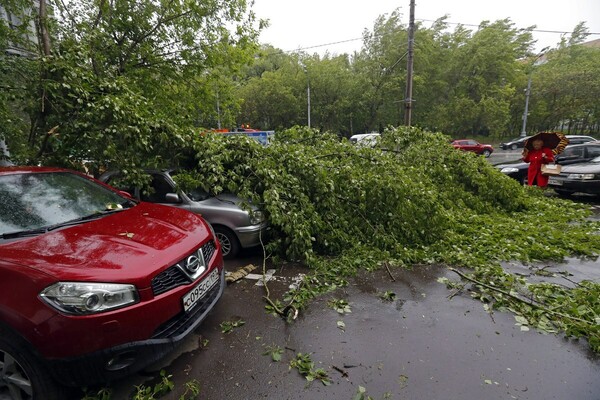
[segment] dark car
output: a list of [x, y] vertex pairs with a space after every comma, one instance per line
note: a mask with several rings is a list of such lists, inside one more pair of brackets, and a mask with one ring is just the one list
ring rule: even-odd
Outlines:
[[147, 202], [163, 204], [185, 209], [200, 215], [211, 224], [221, 245], [223, 256], [228, 259], [237, 256], [241, 248], [248, 248], [260, 245], [261, 240], [265, 240], [267, 225], [263, 213], [255, 207], [249, 212], [241, 207], [242, 200], [231, 194], [221, 194], [215, 197], [211, 196], [200, 188], [194, 190], [187, 193], [177, 192], [173, 178], [179, 171], [175, 169], [168, 169], [164, 170], [145, 170], [152, 178], [150, 186], [153, 193], [148, 193], [136, 187], [123, 187], [118, 180], [121, 174], [117, 171], [107, 171], [99, 177], [101, 181], [128, 192], [136, 198]]
[[566, 166], [562, 168], [560, 175], [549, 177], [548, 186], [556, 191], [559, 195], [568, 196], [578, 192], [581, 193], [600, 195], [600, 155], [589, 162]]
[[[574, 164], [586, 162], [600, 156], [600, 142], [598, 141], [575, 145], [568, 145], [563, 152], [555, 157], [556, 162], [564, 166]], [[527, 175], [529, 164], [519, 159], [512, 162], [495, 165], [501, 172], [515, 179], [523, 184], [527, 184]]]
[[494, 150], [492, 145], [486, 144], [482, 144], [474, 140], [468, 139], [461, 139], [457, 140], [451, 141], [451, 145], [455, 148], [460, 150], [473, 152], [479, 155], [482, 155], [486, 157], [490, 156]]
[[62, 169], [35, 167], [0, 167], [0, 398], [44, 400], [65, 399], [61, 385], [79, 387], [107, 383], [140, 370], [162, 358], [197, 328], [221, 297], [224, 287], [223, 261], [219, 246], [209, 224], [196, 214], [180, 209], [137, 201], [114, 189], [81, 173]]
[[530, 138], [532, 136], [527, 136], [523, 137], [519, 137], [506, 142], [500, 144], [501, 149], [506, 150], [516, 150], [520, 148], [524, 148], [526, 140]]

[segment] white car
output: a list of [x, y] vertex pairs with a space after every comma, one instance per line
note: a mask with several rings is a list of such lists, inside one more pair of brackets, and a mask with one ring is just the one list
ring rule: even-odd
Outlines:
[[379, 133], [369, 133], [365, 134], [357, 134], [350, 137], [350, 139], [351, 143], [356, 144], [362, 146], [366, 146], [371, 147], [375, 146], [380, 135]]

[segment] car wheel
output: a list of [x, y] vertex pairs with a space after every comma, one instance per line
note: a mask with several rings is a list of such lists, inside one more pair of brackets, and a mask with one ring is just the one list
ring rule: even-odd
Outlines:
[[528, 184], [528, 177], [527, 175], [523, 175], [519, 180], [522, 185], [524, 185], [524, 186]]
[[558, 189], [554, 189], [555, 192], [561, 197], [568, 197], [572, 196], [574, 192], [566, 190]]
[[28, 348], [24, 341], [16, 337], [5, 329], [0, 326], [0, 398], [4, 399], [19, 400], [53, 400], [64, 399], [65, 392], [50, 376], [43, 365], [36, 359]]
[[221, 226], [215, 226], [214, 229], [216, 235], [221, 245], [222, 253], [224, 258], [229, 259], [234, 258], [239, 253], [240, 249], [240, 245], [238, 240], [234, 233], [229, 229], [225, 227]]
[[491, 154], [491, 151], [486, 149], [486, 150], [483, 151], [482, 154], [484, 157], [489, 158]]
[[512, 144], [511, 147], [512, 150], [517, 150], [518, 146], [516, 144]]

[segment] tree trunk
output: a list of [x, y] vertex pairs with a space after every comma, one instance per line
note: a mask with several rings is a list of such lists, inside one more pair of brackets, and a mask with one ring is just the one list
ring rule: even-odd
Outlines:
[[[45, 62], [43, 59], [40, 63], [40, 108], [34, 120], [30, 133], [30, 146], [33, 147], [36, 145], [36, 140], [40, 129], [45, 129], [46, 125], [46, 119], [48, 111], [46, 91], [43, 85], [48, 76]], [[40, 45], [41, 55], [45, 58], [51, 56], [51, 44], [47, 21], [47, 7], [46, 0], [40, 0], [38, 14], [38, 41]], [[45, 135], [44, 139], [37, 153], [38, 158], [44, 154], [47, 144], [49, 135]]]
[[39, 13], [39, 28], [40, 40], [42, 47], [44, 57], [45, 56], [49, 56], [51, 53], [51, 46], [50, 37], [47, 26], [47, 11], [46, 0], [40, 0]]

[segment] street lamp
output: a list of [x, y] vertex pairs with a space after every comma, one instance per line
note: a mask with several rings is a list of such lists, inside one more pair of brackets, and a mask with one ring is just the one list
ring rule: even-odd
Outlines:
[[532, 63], [529, 72], [528, 82], [526, 92], [526, 97], [524, 113], [522, 118], [523, 120], [522, 128], [520, 136], [525, 138], [526, 134], [526, 127], [528, 114], [529, 100], [530, 95], [531, 91], [531, 86], [533, 67], [537, 65], [537, 61], [542, 57], [549, 48], [550, 47], [545, 47], [537, 56]]

